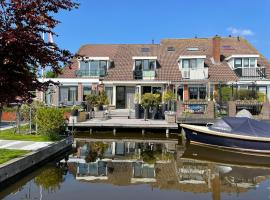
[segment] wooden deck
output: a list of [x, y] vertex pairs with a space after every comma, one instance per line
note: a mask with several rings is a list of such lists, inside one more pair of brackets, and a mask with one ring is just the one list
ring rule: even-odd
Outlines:
[[97, 119], [93, 119], [82, 122], [73, 123], [69, 123], [68, 126], [71, 127], [79, 127], [98, 128], [130, 128], [149, 129], [178, 129], [178, 124], [176, 123], [168, 123], [164, 120], [153, 120], [149, 119], [145, 121], [146, 120], [140, 119], [128, 119], [116, 118], [112, 118], [114, 119], [103, 120]]

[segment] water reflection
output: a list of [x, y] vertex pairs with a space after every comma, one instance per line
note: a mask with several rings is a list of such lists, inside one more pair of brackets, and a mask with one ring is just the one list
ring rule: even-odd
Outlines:
[[[19, 181], [12, 187], [7, 188], [0, 193], [0, 198], [13, 199], [74, 199], [74, 194], [79, 199], [84, 199], [88, 197], [91, 192], [92, 197], [96, 195], [100, 199], [105, 199], [115, 195], [119, 195], [119, 189], [122, 189], [122, 194], [116, 199], [125, 199], [130, 197], [130, 199], [151, 197], [157, 199], [164, 199], [164, 194], [172, 199], [186, 198], [184, 199], [211, 199], [215, 200], [231, 198], [244, 199], [252, 199], [252, 195], [259, 195], [261, 199], [266, 199], [269, 195], [268, 186], [270, 182], [270, 158], [265, 155], [249, 155], [237, 152], [232, 152], [191, 145], [183, 145], [176, 139], [163, 140], [149, 139], [115, 139], [77, 138], [75, 141], [76, 147], [74, 152], [69, 156], [68, 160], [63, 159], [56, 165], [50, 165], [31, 174], [27, 177]], [[105, 193], [98, 193], [97, 189], [102, 189], [107, 188]], [[141, 192], [133, 191], [134, 187], [139, 187]], [[123, 191], [128, 191], [129, 197]]]

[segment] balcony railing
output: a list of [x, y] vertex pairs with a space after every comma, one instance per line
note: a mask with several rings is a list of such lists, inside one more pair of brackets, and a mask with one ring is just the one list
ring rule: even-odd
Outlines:
[[185, 79], [207, 79], [208, 77], [208, 68], [198, 68], [196, 69], [182, 69], [182, 77]]
[[255, 67], [251, 68], [237, 68], [234, 70], [237, 76], [243, 78], [266, 78], [265, 69], [264, 67]]
[[90, 70], [92, 71], [86, 70], [76, 70], [76, 76], [81, 77], [104, 77], [106, 75], [106, 71], [104, 70]]
[[134, 71], [133, 72], [133, 76], [135, 80], [151, 80], [155, 78], [156, 76], [156, 72], [154, 70], [144, 71], [140, 70], [136, 70]]

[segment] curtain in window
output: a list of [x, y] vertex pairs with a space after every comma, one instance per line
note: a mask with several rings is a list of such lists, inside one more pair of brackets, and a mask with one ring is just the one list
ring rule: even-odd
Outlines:
[[77, 99], [77, 88], [75, 87], [70, 87], [68, 93], [68, 101], [70, 101], [75, 102]]
[[60, 87], [60, 103], [64, 103], [68, 101], [68, 88], [66, 87]]
[[107, 95], [108, 99], [110, 105], [112, 105], [113, 101], [113, 88], [111, 87], [105, 87], [105, 91]]

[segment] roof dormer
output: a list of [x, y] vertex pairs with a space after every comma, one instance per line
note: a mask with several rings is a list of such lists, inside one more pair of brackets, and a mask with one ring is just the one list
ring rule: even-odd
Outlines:
[[155, 77], [156, 73], [155, 73], [157, 66], [157, 56], [134, 56], [133, 58], [132, 56], [133, 62], [133, 75], [134, 79], [141, 80], [139, 79], [148, 80], [153, 80]]
[[204, 64], [204, 60], [206, 59], [206, 55], [182, 55], [178, 57], [179, 69], [182, 73], [182, 78], [187, 79], [204, 79], [208, 78], [208, 69]]

